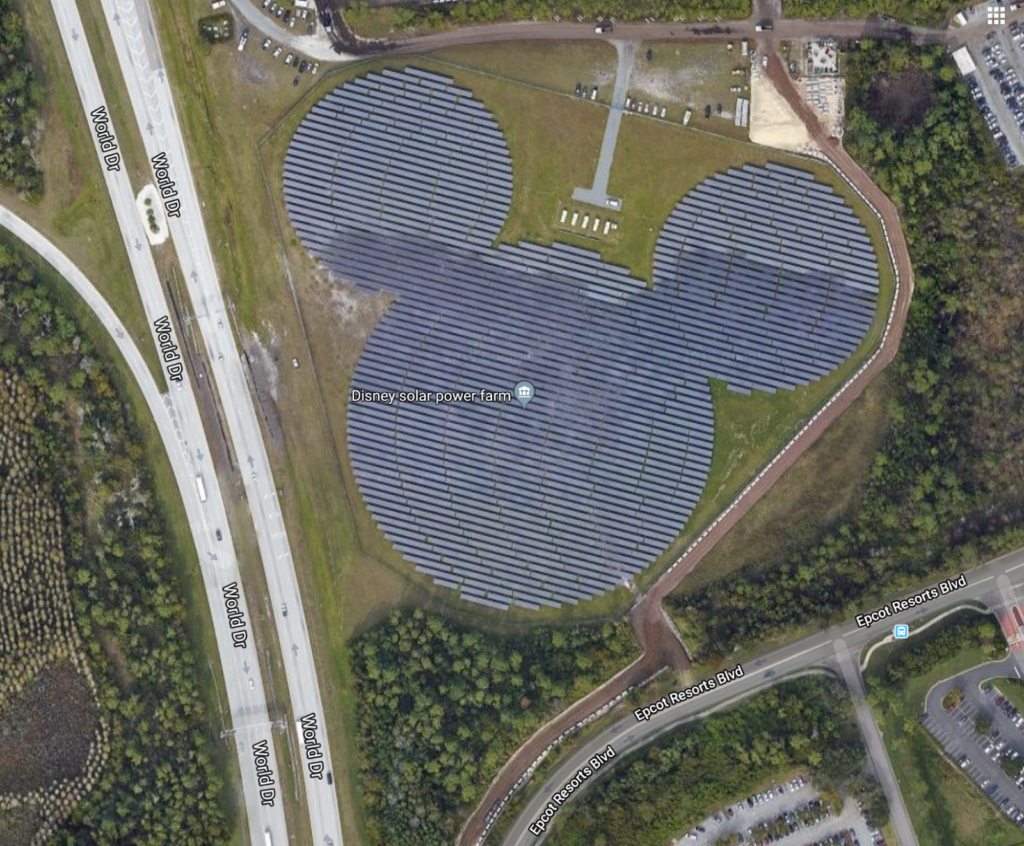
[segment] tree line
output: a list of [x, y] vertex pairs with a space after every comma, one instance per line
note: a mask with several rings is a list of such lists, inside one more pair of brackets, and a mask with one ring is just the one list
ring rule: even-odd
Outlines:
[[679, 727], [626, 758], [558, 812], [549, 842], [554, 846], [661, 846], [686, 832], [711, 813], [799, 770], [810, 773], [815, 790], [857, 795], [865, 801], [866, 811], [878, 825], [887, 820], [887, 810], [878, 784], [863, 777], [865, 754], [853, 717], [851, 703], [841, 683], [834, 679], [808, 677], [783, 683], [724, 711]]
[[35, 156], [35, 143], [43, 97], [43, 88], [39, 82], [26, 45], [24, 20], [16, 11], [13, 0], [0, 0], [0, 181], [35, 199], [42, 193], [43, 177]]
[[450, 846], [463, 821], [511, 753], [548, 718], [614, 674], [637, 654], [636, 645], [625, 623], [557, 629], [535, 628], [520, 636], [501, 637], [465, 628], [434, 614], [419, 610], [397, 612], [353, 643], [353, 661], [358, 691], [359, 750], [369, 842], [375, 846]]
[[97, 706], [108, 728], [109, 756], [90, 793], [83, 797], [50, 843], [54, 846], [120, 846], [130, 843], [206, 845], [227, 842], [228, 832], [219, 801], [223, 783], [211, 757], [211, 738], [198, 682], [195, 656], [187, 635], [186, 611], [166, 540], [164, 524], [135, 423], [99, 351], [33, 267], [20, 254], [0, 245], [0, 374], [13, 373], [36, 400], [31, 422], [34, 457], [48, 479], [52, 505], [61, 515], [68, 585], [74, 617], [96, 685]]
[[783, 0], [783, 13], [788, 17], [831, 18], [839, 17], [864, 18], [873, 15], [889, 15], [907, 23], [926, 25], [941, 25], [960, 9], [965, 8], [965, 3], [947, 0]]
[[1024, 216], [1024, 193], [1005, 168], [945, 48], [865, 41], [848, 55], [846, 146], [899, 207], [915, 268], [915, 290], [895, 372], [890, 418], [883, 442], [870, 467], [861, 500], [809, 547], [768, 566], [754, 561], [727, 576], [669, 600], [690, 647], [702, 655], [721, 655], [813, 620], [824, 623], [856, 614], [864, 597], [915, 585], [940, 571], [967, 569], [998, 553], [1024, 544], [1024, 404], [1020, 400], [1020, 373], [1024, 371], [1024, 314], [1020, 307], [1024, 265], [1016, 233]]
[[[623, 21], [635, 21], [650, 18], [661, 21], [713, 19], [740, 19], [751, 15], [751, 0], [570, 0], [466, 0], [451, 3], [439, 4], [424, 3], [394, 8], [393, 25], [395, 29], [425, 28], [430, 29], [507, 21], [550, 20], [574, 20], [577, 15], [590, 21], [611, 18]], [[367, 0], [358, 0], [353, 5], [360, 9], [368, 8]]]

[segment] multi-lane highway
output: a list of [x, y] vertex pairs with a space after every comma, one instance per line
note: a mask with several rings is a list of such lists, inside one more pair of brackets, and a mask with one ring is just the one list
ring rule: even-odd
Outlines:
[[[276, 843], [288, 843], [281, 793], [281, 771], [275, 754], [260, 668], [224, 505], [195, 397], [186, 371], [179, 382], [174, 379], [183, 346], [175, 335], [170, 309], [147, 240], [88, 41], [75, 2], [51, 1], [95, 144], [116, 217], [157, 348], [169, 350], [164, 357], [170, 389], [163, 402], [174, 415], [180, 447], [171, 457], [198, 549], [214, 623], [236, 743], [252, 843], [263, 843], [268, 832]], [[318, 744], [316, 764], [325, 764], [309, 793], [316, 843], [342, 843], [334, 789], [326, 781], [330, 760], [312, 657], [283, 524], [263, 442], [223, 306], [180, 134], [165, 131], [167, 155], [185, 170], [186, 178], [178, 177], [187, 214], [172, 230], [181, 261], [192, 281], [193, 302], [213, 366], [236, 452], [243, 458], [248, 497], [274, 603], [280, 638], [290, 651], [285, 660], [295, 717], [311, 715], [309, 740]], [[146, 100], [159, 116], [175, 120], [173, 108], [139, 84], [160, 85], [169, 102], [168, 83], [160, 65], [147, 78], [127, 77], [136, 84], [131, 94]], [[142, 49], [142, 57], [151, 56], [156, 35], [151, 26], [147, 29], [148, 49]], [[111, 26], [128, 25], [122, 11]], [[143, 137], [155, 142], [158, 136], [144, 128]], [[304, 773], [313, 770], [303, 761]], [[197, 284], [202, 273], [206, 284]]]
[[[855, 619], [807, 637], [763, 656], [755, 662], [743, 665], [743, 676], [640, 721], [631, 713], [580, 745], [549, 776], [525, 805], [503, 841], [503, 846], [532, 846], [543, 841], [548, 831], [537, 836], [529, 828], [541, 815], [554, 792], [562, 789], [590, 758], [610, 745], [615, 749], [615, 764], [659, 734], [765, 689], [786, 677], [813, 667], [836, 666], [837, 644], [840, 652], [849, 650], [855, 657], [867, 643], [891, 631], [895, 623], [912, 622], [925, 614], [933, 614], [971, 599], [987, 601], [994, 605], [1001, 601], [1002, 576], [1015, 583], [1024, 580], [1024, 549], [997, 559], [967, 574], [967, 586], [887, 617], [869, 627], [860, 627]], [[893, 818], [900, 827], [901, 846], [917, 843], [907, 819], [901, 820], [898, 812]], [[571, 803], [585, 788], [575, 793], [558, 814], [572, 814]], [[865, 614], [876, 609], [864, 608]]]
[[[231, 326], [187, 153], [148, 0], [102, 0], [101, 4], [127, 91], [154, 177], [169, 210], [173, 199], [175, 212], [167, 214], [170, 233], [184, 275], [195, 321], [205, 346], [231, 444], [240, 469], [268, 587], [286, 675], [292, 712], [289, 730], [295, 730], [296, 753], [303, 776], [313, 842], [327, 846], [342, 843], [337, 795], [330, 776], [332, 767], [320, 688], [286, 527], [279, 507], [277, 489], [256, 411]], [[257, 798], [247, 796], [250, 809]]]
[[[198, 552], [219, 651], [244, 792], [247, 802], [251, 841], [262, 842], [268, 830], [279, 844], [286, 842], [287, 832], [280, 794], [279, 774], [262, 677], [230, 529], [195, 396], [187, 372], [176, 382], [182, 346], [170, 320], [171, 313], [136, 206], [136, 202], [76, 3], [52, 0], [53, 8], [97, 152], [107, 188], [157, 349], [166, 351], [162, 357], [169, 390], [161, 397], [149, 372], [117, 318], [84, 276], [52, 245], [22, 228], [13, 229], [72, 283], [108, 329], [112, 331], [151, 407], [168, 451]], [[4, 215], [5, 226], [14, 221], [10, 215]]]

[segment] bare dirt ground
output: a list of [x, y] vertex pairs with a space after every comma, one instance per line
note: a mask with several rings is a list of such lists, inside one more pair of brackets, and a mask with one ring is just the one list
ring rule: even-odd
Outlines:
[[751, 80], [750, 131], [750, 140], [755, 143], [791, 151], [807, 151], [814, 148], [808, 128], [767, 77], [758, 71]]
[[505, 796], [524, 771], [562, 731], [584, 718], [625, 688], [647, 678], [663, 666], [679, 669], [688, 666], [688, 658], [662, 606], [663, 600], [811, 446], [895, 357], [904, 327], [913, 288], [913, 269], [896, 207], [828, 132], [803, 98], [770, 42], [767, 75], [779, 95], [803, 124], [809, 138], [878, 211], [888, 232], [899, 280], [891, 314], [891, 327], [879, 350], [869, 364], [836, 395], [830, 407], [785, 448], [778, 460], [723, 514], [719, 521], [666, 572], [631, 610], [630, 622], [645, 654], [618, 675], [551, 721], [522, 746], [501, 771], [460, 833], [458, 846], [474, 844], [483, 832], [488, 811]]

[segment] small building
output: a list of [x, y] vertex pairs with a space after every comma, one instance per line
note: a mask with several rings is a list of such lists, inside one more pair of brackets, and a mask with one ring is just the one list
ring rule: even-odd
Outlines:
[[959, 70], [964, 77], [976, 71], [977, 67], [966, 45], [962, 46], [952, 53], [953, 58]]

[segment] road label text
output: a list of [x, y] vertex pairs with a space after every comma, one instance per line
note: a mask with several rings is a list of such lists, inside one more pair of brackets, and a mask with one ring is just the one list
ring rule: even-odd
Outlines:
[[738, 664], [731, 670], [724, 670], [695, 684], [681, 690], [673, 691], [648, 705], [635, 710], [634, 715], [639, 722], [646, 721], [659, 712], [740, 678], [744, 675], [742, 665]]
[[169, 166], [165, 151], [152, 157], [151, 162], [157, 183], [168, 217], [180, 217], [181, 207], [181, 202], [175, 189], [174, 181], [170, 179]]
[[300, 718], [298, 722], [299, 737], [304, 747], [310, 778], [322, 779], [324, 771], [323, 756], [321, 745], [317, 739], [316, 733], [317, 729], [317, 722], [316, 715], [312, 713]]
[[269, 749], [267, 740], [262, 740], [253, 744], [253, 749], [257, 778], [260, 788], [261, 805], [273, 807], [276, 799], [276, 789], [274, 785], [274, 774], [269, 765]]
[[168, 376], [172, 381], [181, 382], [183, 378], [184, 368], [177, 346], [173, 341], [171, 323], [166, 315], [154, 321], [154, 328], [162, 358], [166, 365]]
[[940, 581], [935, 587], [930, 587], [911, 597], [895, 600], [867, 614], [857, 615], [856, 621], [859, 628], [868, 628], [875, 623], [916, 606], [924, 604], [956, 590], [967, 586], [966, 575], [962, 575], [957, 578]]
[[110, 129], [110, 121], [105, 106], [100, 106], [91, 112], [90, 116], [98, 144], [102, 154], [102, 158], [108, 172], [120, 171], [121, 158], [116, 140]]
[[615, 757], [615, 752], [612, 746], [608, 745], [604, 750], [591, 757], [588, 761], [560, 790], [555, 793], [536, 820], [529, 826], [529, 830], [537, 837], [543, 833], [560, 806], [590, 777], [608, 761]]
[[222, 589], [229, 625], [233, 629], [231, 636], [235, 648], [243, 648], [247, 647], [248, 634], [244, 614], [240, 606], [239, 593], [236, 581], [226, 586]]

